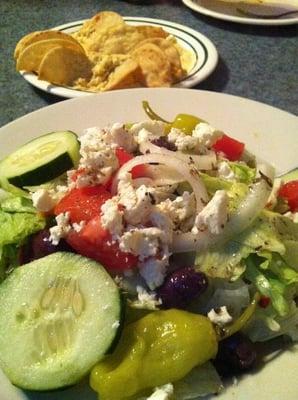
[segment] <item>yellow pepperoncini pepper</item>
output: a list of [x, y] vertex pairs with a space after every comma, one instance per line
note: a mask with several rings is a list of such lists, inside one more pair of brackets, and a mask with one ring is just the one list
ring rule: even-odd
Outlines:
[[145, 389], [162, 385], [168, 382], [174, 382], [182, 378], [193, 368], [204, 363], [216, 355], [218, 346], [216, 333], [209, 319], [203, 316], [176, 309], [171, 309], [164, 311], [157, 311], [149, 314], [137, 321], [126, 326], [115, 352], [94, 367], [91, 374], [90, 383], [92, 388], [99, 393], [101, 400], [119, 400], [127, 398]]
[[193, 115], [187, 114], [182, 113], [178, 114], [172, 122], [167, 121], [154, 112], [147, 101], [143, 101], [142, 104], [143, 104], [143, 108], [146, 113], [151, 119], [161, 121], [167, 124], [166, 129], [167, 134], [171, 129], [171, 128], [175, 128], [180, 130], [186, 134], [191, 135], [192, 132], [198, 123], [203, 122], [205, 121]]

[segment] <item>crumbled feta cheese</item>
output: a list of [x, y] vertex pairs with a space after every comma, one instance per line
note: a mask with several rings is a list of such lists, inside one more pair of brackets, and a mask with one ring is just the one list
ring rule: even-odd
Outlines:
[[164, 256], [161, 260], [154, 257], [150, 257], [143, 262], [140, 262], [138, 266], [140, 274], [144, 279], [149, 288], [153, 290], [158, 287], [161, 286], [164, 281], [166, 274], [166, 270], [168, 263], [168, 257]]
[[134, 124], [133, 124], [129, 131], [130, 131], [130, 133], [134, 135], [136, 141], [139, 145], [142, 141], [147, 141], [150, 137], [150, 140], [157, 138], [164, 135], [165, 134], [164, 129], [166, 124], [161, 121], [146, 121]]
[[177, 147], [178, 151], [186, 152], [190, 151], [195, 152], [201, 152], [201, 147], [198, 139], [190, 135], [187, 135], [183, 133], [183, 132], [176, 128], [172, 128], [167, 137], [168, 141], [173, 144]]
[[57, 225], [52, 227], [49, 229], [50, 233], [49, 239], [52, 243], [54, 245], [58, 245], [61, 238], [64, 238], [70, 231], [72, 227], [71, 226], [69, 222], [70, 215], [69, 211], [65, 213], [61, 213], [55, 217]]
[[160, 250], [166, 242], [166, 238], [163, 231], [155, 227], [148, 227], [150, 228], [133, 229], [124, 233], [119, 240], [119, 246], [122, 251], [131, 253], [139, 257], [141, 261], [148, 257], [155, 256], [159, 253]]
[[192, 229], [192, 233], [196, 234], [200, 231], [207, 229], [213, 234], [219, 234], [223, 229], [227, 221], [228, 217], [228, 196], [225, 190], [218, 190], [206, 206], [196, 217], [194, 225]]
[[79, 138], [81, 144], [80, 151], [81, 157], [78, 169], [82, 172], [76, 178], [76, 186], [81, 187], [94, 185], [104, 183], [110, 178], [112, 174], [118, 167], [118, 160], [112, 145], [111, 147], [111, 138], [109, 133], [105, 130], [97, 128], [91, 128], [86, 130], [84, 135]]
[[182, 195], [175, 198], [175, 200], [168, 199], [156, 205], [155, 209], [162, 213], [166, 214], [170, 219], [172, 221], [172, 225], [177, 229], [184, 231], [190, 229], [194, 222], [194, 217], [196, 209], [196, 206], [194, 194], [189, 192], [185, 191]]
[[145, 288], [141, 286], [137, 286], [136, 288], [138, 296], [138, 300], [134, 301], [133, 303], [133, 307], [143, 309], [154, 310], [158, 309], [158, 306], [162, 304], [162, 303], [161, 299], [157, 299], [155, 294], [156, 293], [152, 292], [151, 293], [147, 292]]
[[147, 221], [152, 207], [152, 200], [150, 196], [150, 189], [143, 185], [142, 185], [135, 190], [131, 177], [131, 174], [127, 173], [119, 179], [118, 188], [119, 202], [124, 208], [124, 217], [125, 221], [132, 225], [143, 224]]
[[232, 321], [233, 318], [232, 318], [227, 309], [226, 306], [224, 306], [217, 309], [213, 309], [207, 314], [212, 323], [213, 323], [220, 326], [224, 326]]
[[101, 223], [102, 227], [108, 230], [112, 235], [114, 239], [122, 235], [123, 229], [123, 213], [118, 206], [117, 197], [113, 197], [113, 198], [108, 200], [102, 205], [101, 209], [102, 213], [101, 218]]
[[43, 212], [47, 212], [51, 210], [55, 205], [56, 203], [55, 199], [51, 196], [48, 190], [44, 189], [39, 189], [31, 195], [33, 204], [35, 208], [39, 211]]
[[172, 242], [173, 232], [174, 225], [169, 215], [160, 211], [156, 208], [155, 207], [155, 211], [151, 212], [150, 219], [153, 225], [163, 231], [165, 235], [165, 239], [167, 243], [171, 243]]
[[204, 122], [197, 124], [191, 135], [187, 135], [180, 130], [176, 128], [172, 128], [167, 137], [169, 142], [175, 144], [178, 150], [183, 152], [187, 152], [204, 153], [211, 148], [214, 143], [223, 135], [223, 132], [217, 130], [210, 125]]
[[223, 136], [223, 132], [217, 130], [207, 123], [203, 122], [202, 122], [197, 125], [196, 126], [192, 133], [192, 137], [199, 139], [199, 143], [204, 146], [208, 148], [211, 148], [213, 144], [215, 144], [217, 140]]
[[73, 223], [72, 225], [72, 229], [73, 227], [74, 231], [78, 233], [79, 232], [85, 227], [86, 223], [86, 221], [81, 221], [78, 223]]
[[121, 147], [125, 149], [127, 152], [132, 153], [136, 148], [136, 144], [134, 136], [129, 132], [126, 130], [124, 125], [120, 123], [114, 123], [111, 128], [110, 130], [112, 141], [118, 146], [116, 147]]
[[218, 164], [218, 176], [227, 180], [233, 180], [235, 179], [235, 175], [228, 162], [224, 161], [223, 161]]
[[172, 384], [170, 383], [167, 384], [160, 387], [155, 388], [154, 392], [153, 393], [147, 400], [170, 400], [172, 397], [174, 393], [174, 388]]

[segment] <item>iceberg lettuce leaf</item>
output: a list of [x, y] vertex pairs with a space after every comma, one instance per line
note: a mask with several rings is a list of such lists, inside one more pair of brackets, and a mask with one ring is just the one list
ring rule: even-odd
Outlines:
[[174, 383], [174, 395], [176, 399], [183, 400], [190, 400], [210, 394], [218, 394], [223, 388], [221, 380], [216, 370], [211, 363], [212, 362], [208, 362], [195, 368], [191, 371], [182, 379]]
[[0, 224], [1, 228], [0, 233], [0, 247], [5, 246], [3, 245], [14, 243], [18, 244], [22, 242], [26, 237], [44, 228], [45, 226], [45, 218], [38, 214], [26, 213], [7, 213], [0, 209]]
[[234, 174], [237, 181], [244, 183], [248, 185], [248, 184], [252, 183], [256, 176], [256, 170], [255, 168], [251, 168], [247, 165], [245, 163], [233, 162], [228, 162], [229, 165]]
[[[269, 261], [269, 255], [275, 253], [282, 256], [280, 268], [280, 273], [286, 274], [288, 279], [295, 278], [293, 274], [293, 270], [298, 270], [298, 224], [296, 224], [288, 218], [276, 213], [264, 210], [249, 227], [232, 240], [223, 245], [211, 248], [196, 255], [195, 264], [197, 269], [202, 271], [212, 278], [222, 278], [235, 280], [244, 272], [245, 268], [244, 260], [251, 254], [263, 255], [263, 261], [265, 264], [261, 266], [262, 270]], [[272, 268], [277, 264], [272, 263]], [[291, 270], [286, 268], [285, 263]], [[277, 261], [276, 256], [273, 260]]]

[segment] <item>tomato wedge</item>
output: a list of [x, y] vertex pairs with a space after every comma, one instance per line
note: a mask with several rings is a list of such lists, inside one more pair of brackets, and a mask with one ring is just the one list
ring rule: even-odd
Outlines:
[[235, 139], [228, 136], [228, 135], [224, 134], [220, 139], [216, 141], [216, 143], [212, 146], [213, 150], [217, 153], [223, 153], [226, 157], [227, 159], [231, 161], [235, 161], [239, 160], [243, 153], [245, 146], [245, 144]]
[[[134, 156], [126, 151], [126, 150], [120, 147], [117, 147], [115, 151], [119, 164], [120, 168], [122, 166], [129, 161], [134, 158]], [[134, 167], [131, 169], [132, 179], [136, 179], [137, 178], [146, 176], [146, 166], [144, 165], [138, 165]]]
[[138, 258], [130, 253], [126, 253], [120, 250], [118, 242], [112, 242], [111, 234], [101, 226], [100, 216], [96, 216], [90, 220], [84, 228], [79, 232], [72, 231], [67, 237], [66, 240], [69, 245], [80, 254], [93, 259], [104, 265], [108, 271], [114, 272], [121, 271], [133, 268], [137, 266]]
[[294, 180], [286, 183], [282, 185], [279, 191], [278, 195], [287, 202], [291, 212], [297, 212], [298, 210], [298, 180]]
[[57, 215], [61, 213], [70, 212], [70, 221], [78, 223], [82, 221], [88, 221], [94, 217], [100, 214], [100, 208], [106, 201], [112, 197], [110, 193], [101, 185], [96, 186], [72, 189], [54, 208], [54, 214]]

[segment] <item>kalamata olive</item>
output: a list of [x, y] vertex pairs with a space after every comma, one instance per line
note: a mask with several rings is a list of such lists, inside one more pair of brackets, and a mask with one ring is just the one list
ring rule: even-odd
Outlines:
[[168, 141], [167, 137], [163, 136], [162, 136], [157, 139], [155, 139], [151, 142], [155, 145], [159, 147], [162, 147], [172, 151], [177, 151], [177, 148], [175, 144]]
[[195, 271], [193, 268], [187, 267], [175, 271], [167, 277], [164, 283], [157, 291], [157, 295], [162, 301], [162, 308], [184, 308], [194, 299], [205, 291], [208, 285], [208, 282], [205, 274]]
[[257, 358], [257, 354], [255, 346], [251, 341], [251, 340], [241, 333], [239, 332], [220, 342], [215, 362], [215, 365], [219, 373], [224, 376], [251, 369], [255, 364]]
[[58, 251], [71, 251], [70, 247], [67, 244], [64, 240], [60, 240], [59, 244], [57, 246], [53, 245], [49, 239], [50, 233], [48, 229], [44, 229], [33, 235], [30, 241], [25, 245], [21, 248], [19, 260], [21, 265], [25, 264], [36, 259], [38, 259]]

